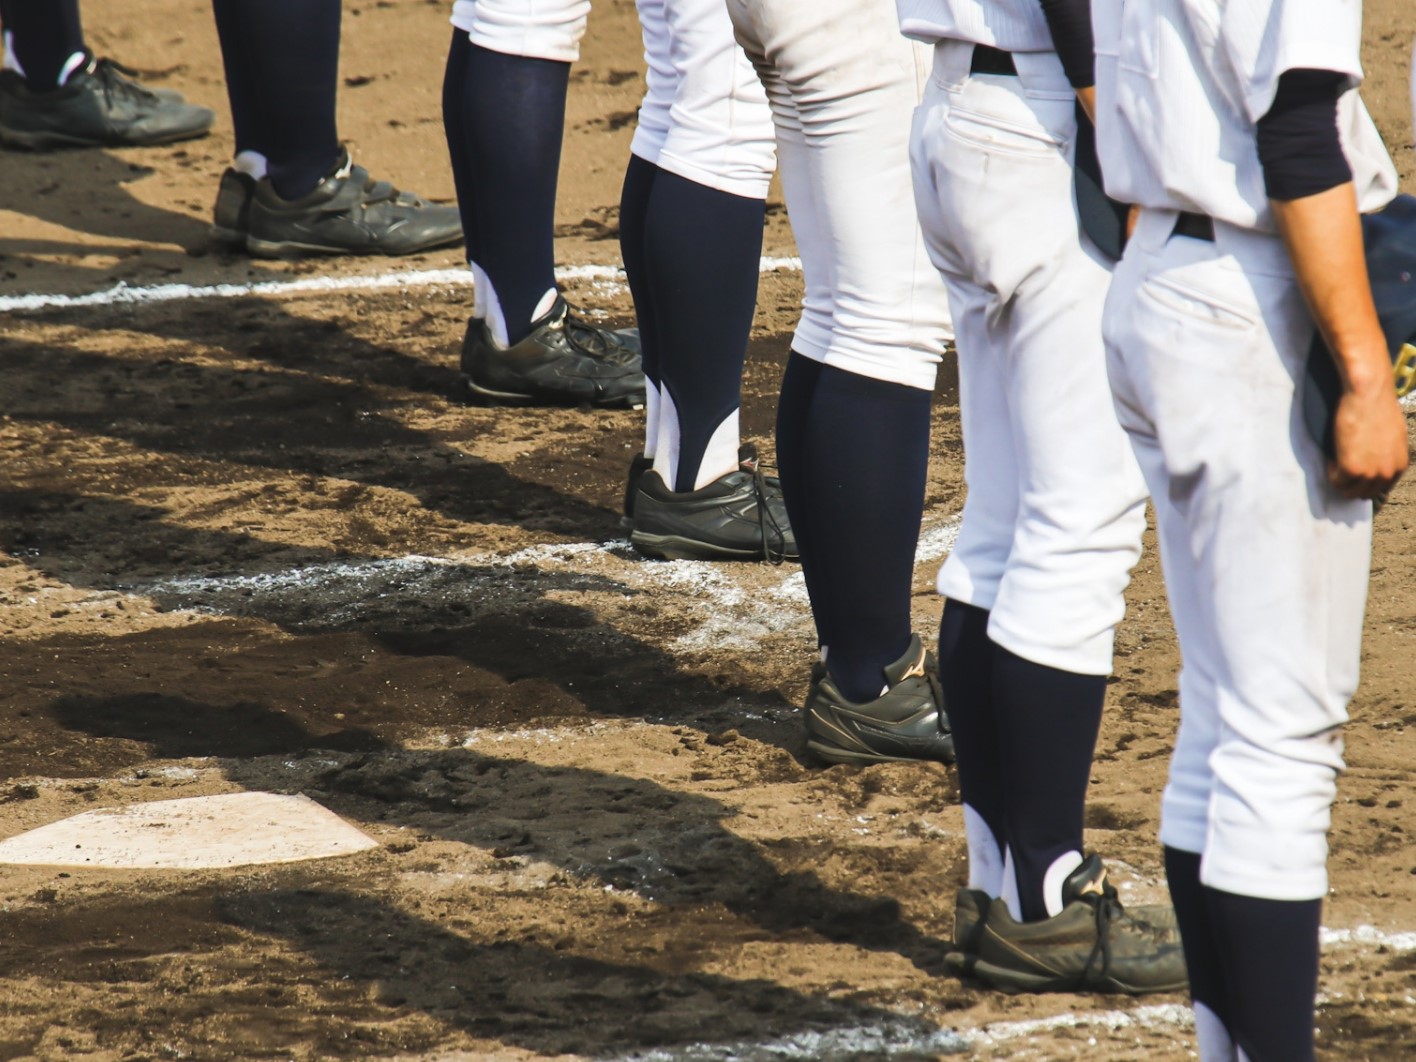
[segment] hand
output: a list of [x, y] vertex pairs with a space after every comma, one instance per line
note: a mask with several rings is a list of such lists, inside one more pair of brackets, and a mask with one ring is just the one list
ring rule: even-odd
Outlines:
[[1389, 380], [1360, 392], [1347, 389], [1341, 396], [1336, 409], [1334, 428], [1336, 458], [1327, 464], [1330, 483], [1346, 497], [1371, 499], [1381, 503], [1408, 466], [1407, 423]]

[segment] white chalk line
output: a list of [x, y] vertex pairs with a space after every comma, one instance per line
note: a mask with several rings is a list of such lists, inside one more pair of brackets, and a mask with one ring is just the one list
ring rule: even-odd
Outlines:
[[[1167, 1003], [1122, 1010], [1068, 1012], [1043, 1018], [987, 1024], [974, 1029], [962, 1028], [936, 1029], [902, 1015], [867, 1025], [853, 1025], [824, 1030], [811, 1030], [757, 1042], [700, 1043], [628, 1053], [616, 1057], [614, 1062], [777, 1062], [795, 1060], [913, 1057], [934, 1054], [960, 1054], [1063, 1030], [1091, 1030], [1106, 1034], [1148, 1031], [1170, 1034], [1186, 1032], [1194, 1027], [1193, 1012], [1188, 1004]], [[1097, 1035], [1093, 1035], [1088, 1045], [1077, 1044], [1079, 1054], [1097, 1046]]]
[[[178, 283], [133, 287], [121, 281], [106, 290], [79, 295], [54, 293], [0, 296], [0, 312], [54, 308], [79, 308], [158, 303], [186, 300], [238, 298], [256, 296], [280, 296], [325, 292], [420, 288], [432, 286], [472, 286], [470, 270], [458, 268], [438, 269], [393, 271], [364, 276], [326, 276], [244, 283], [228, 283], [198, 286]], [[605, 283], [624, 288], [622, 267], [603, 263], [558, 267], [554, 274], [560, 283], [580, 282]], [[780, 270], [801, 271], [800, 258], [763, 256], [760, 262], [761, 273]]]
[[1193, 1016], [1188, 1004], [1158, 1004], [1125, 1011], [1070, 1012], [1045, 1018], [988, 1024], [977, 1028], [930, 1029], [921, 1021], [900, 1016], [877, 1023], [807, 1031], [759, 1042], [700, 1043], [634, 1052], [617, 1056], [613, 1062], [776, 1062], [792, 1060], [916, 1057], [923, 1055], [961, 1054], [1065, 1029], [1091, 1029], [1107, 1033], [1144, 1030], [1173, 1033], [1193, 1028]]
[[[760, 567], [704, 561], [652, 561], [641, 559], [626, 540], [538, 544], [511, 553], [452, 556], [408, 555], [382, 559], [312, 564], [274, 571], [179, 575], [97, 588], [88, 595], [96, 602], [111, 603], [115, 591], [130, 598], [156, 601], [166, 612], [259, 616], [296, 629], [330, 629], [352, 623], [405, 622], [410, 606], [427, 616], [447, 609], [463, 618], [535, 605], [552, 592], [665, 592], [689, 599], [697, 625], [674, 639], [669, 651], [688, 654], [732, 648], [751, 651], [771, 636], [810, 624], [810, 607], [802, 573], [795, 564], [763, 586]], [[957, 534], [958, 518], [952, 515], [922, 533], [916, 563], [928, 564], [948, 552]], [[36, 606], [41, 595], [30, 593], [1, 608]], [[554, 577], [552, 584], [523, 577], [529, 571]], [[65, 604], [73, 609], [85, 607], [82, 600]]]

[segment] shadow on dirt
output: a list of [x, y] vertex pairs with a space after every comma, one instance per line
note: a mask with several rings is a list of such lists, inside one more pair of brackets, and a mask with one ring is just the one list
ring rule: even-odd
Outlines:
[[[906, 1062], [964, 1046], [927, 1023], [864, 1003], [800, 993], [765, 980], [675, 970], [692, 941], [659, 937], [641, 962], [621, 957], [625, 948], [606, 942], [640, 919], [611, 898], [582, 912], [584, 918], [563, 941], [514, 927], [490, 928], [464, 916], [433, 919], [328, 885], [304, 887], [288, 873], [285, 887], [202, 888], [156, 898], [0, 913], [0, 956], [11, 976], [59, 978], [81, 995], [90, 985], [141, 986], [163, 990], [163, 1020], [155, 1027], [144, 1022], [142, 1009], [93, 1014], [86, 1026], [101, 1046], [115, 1050], [249, 1057], [265, 1049], [285, 1057], [356, 1058], [389, 1052], [421, 1053], [449, 1046], [449, 1031], [541, 1054], [612, 1058], [654, 1048], [693, 1051], [692, 1044], [743, 1045], [749, 1052], [711, 1057], [753, 1058], [752, 1047], [766, 1040], [794, 1040], [805, 1058], [826, 1032], [845, 1029], [936, 1042], [934, 1051], [891, 1053]], [[869, 1057], [832, 1051], [833, 1058]]]
[[[474, 457], [451, 443], [399, 423], [394, 409], [411, 400], [365, 380], [351, 382], [318, 375], [323, 369], [299, 361], [262, 368], [202, 365], [168, 359], [133, 361], [57, 346], [4, 340], [0, 349], [7, 367], [9, 394], [3, 405], [12, 421], [56, 425], [89, 438], [118, 440], [154, 455], [155, 461], [132, 467], [129, 487], [179, 483], [201, 473], [175, 467], [209, 462], [348, 480], [361, 485], [406, 491], [424, 508], [459, 521], [532, 527], [540, 532], [592, 539], [615, 534], [619, 515], [569, 493], [515, 476], [502, 465]], [[410, 357], [411, 369], [438, 391], [451, 390], [455, 374]], [[380, 349], [369, 353], [370, 373], [396, 356]], [[320, 484], [309, 484], [313, 504], [330, 505]], [[353, 509], [355, 495], [333, 499], [335, 506]], [[400, 368], [399, 386], [408, 387], [407, 373]], [[285, 341], [299, 345], [299, 329]], [[523, 411], [534, 419], [544, 411]]]

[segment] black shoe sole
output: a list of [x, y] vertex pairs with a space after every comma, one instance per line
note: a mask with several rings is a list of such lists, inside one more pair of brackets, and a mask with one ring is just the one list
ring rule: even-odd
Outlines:
[[1032, 973], [994, 965], [976, 956], [958, 956], [968, 962], [960, 961], [952, 954], [946, 957], [946, 962], [954, 972], [980, 980], [991, 987], [1009, 994], [1060, 992], [1078, 993], [1085, 992], [1137, 995], [1183, 992], [1188, 986], [1188, 979], [1166, 984], [1138, 986], [1125, 983], [1109, 976], [1084, 984], [1076, 978]]
[[0, 126], [0, 143], [8, 147], [36, 151], [63, 149], [140, 147], [159, 146], [197, 138], [207, 135], [210, 126], [198, 130], [180, 131], [139, 139], [109, 140], [73, 136], [56, 132], [33, 132]]
[[587, 405], [594, 408], [639, 410], [645, 407], [645, 390], [637, 390], [622, 394], [591, 398], [582, 396], [547, 394], [533, 394], [494, 390], [478, 384], [469, 376], [464, 374], [461, 378], [466, 391], [466, 400], [472, 404], [486, 406], [521, 407], [542, 406], [563, 406], [574, 407]]
[[[642, 553], [655, 559], [676, 560], [740, 560], [759, 561], [765, 559], [760, 548], [734, 548], [676, 535], [658, 535], [635, 530], [630, 536], [630, 543]], [[783, 555], [783, 560], [794, 561], [800, 559], [793, 552]]]
[[285, 259], [318, 256], [374, 256], [395, 257], [418, 253], [455, 244], [462, 240], [461, 233], [398, 251], [389, 251], [376, 248], [358, 249], [303, 243], [296, 241], [267, 241], [227, 228], [214, 225], [210, 231], [214, 240], [231, 249], [243, 252], [252, 257], [266, 259]]
[[[807, 708], [807, 748], [816, 757], [828, 763], [862, 765], [895, 762], [926, 762], [952, 764], [955, 759], [952, 749], [952, 741], [947, 757], [885, 753], [870, 748], [856, 737], [825, 720], [812, 709]], [[848, 748], [836, 742], [823, 738], [820, 732], [824, 729], [835, 730], [856, 743], [858, 747]]]
[[943, 760], [933, 757], [928, 757], [887, 754], [869, 751], [851, 750], [808, 738], [807, 749], [817, 758], [829, 764], [842, 764], [862, 766], [871, 764], [903, 762], [952, 764], [953, 759]]

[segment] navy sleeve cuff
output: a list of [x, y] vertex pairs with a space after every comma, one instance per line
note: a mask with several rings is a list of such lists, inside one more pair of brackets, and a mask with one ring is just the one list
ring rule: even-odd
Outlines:
[[1095, 83], [1094, 64], [1094, 47], [1089, 0], [1038, 0], [1052, 36], [1054, 47], [1060, 58], [1069, 83], [1076, 89], [1092, 87]]
[[1351, 169], [1342, 148], [1337, 125], [1337, 101], [1348, 81], [1343, 74], [1326, 70], [1298, 69], [1285, 71], [1279, 79], [1274, 102], [1268, 113], [1257, 122], [1257, 147], [1269, 199], [1287, 201], [1318, 194], [1352, 180]]

